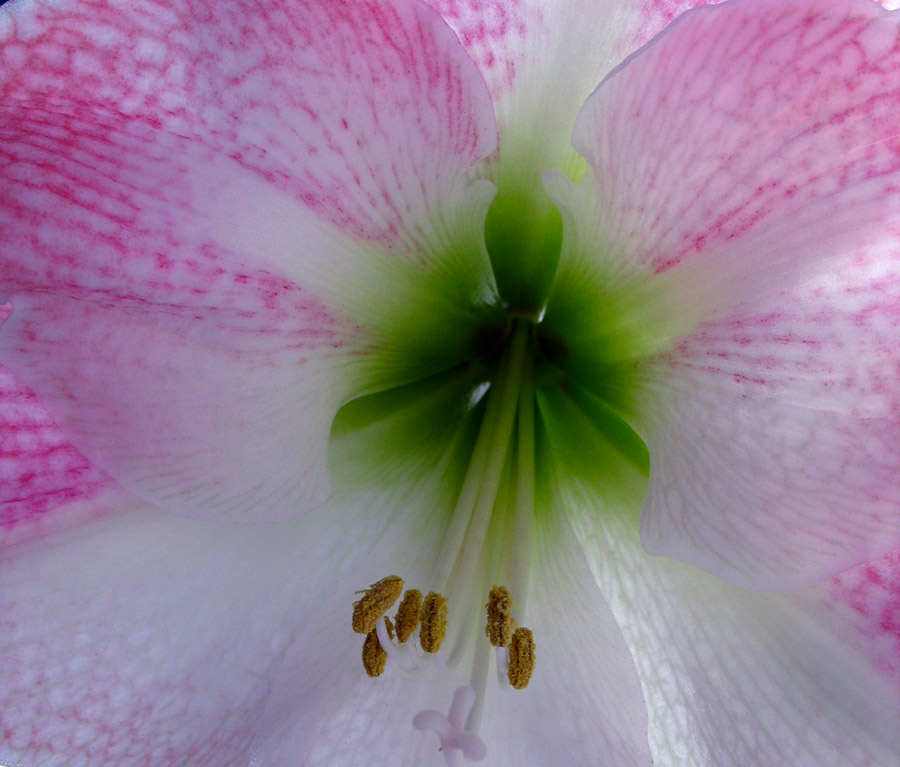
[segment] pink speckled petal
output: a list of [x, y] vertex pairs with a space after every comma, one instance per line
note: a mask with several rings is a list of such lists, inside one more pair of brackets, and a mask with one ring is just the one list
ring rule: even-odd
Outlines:
[[116, 485], [110, 478], [91, 464], [66, 439], [33, 393], [4, 368], [0, 367], [0, 547], [81, 523], [110, 512], [109, 505], [95, 502]]
[[650, 744], [656, 767], [708, 767], [712, 765], [751, 765], [755, 767], [869, 767], [895, 764], [900, 748], [900, 690], [877, 666], [843, 617], [812, 613], [806, 595], [777, 595], [746, 590], [672, 559], [646, 555], [638, 539], [637, 520], [597, 514], [588, 495], [579, 498], [577, 490], [573, 496], [579, 528], [601, 590], [610, 604], [635, 660], [648, 705]]
[[857, 646], [868, 656], [885, 679], [900, 693], [900, 549], [882, 557], [849, 569], [824, 582], [796, 594], [817, 618], [839, 629], [843, 637]]
[[[900, 257], [892, 243], [900, 210], [900, 153], [895, 118], [900, 70], [897, 18], [868, 0], [784, 3], [744, 1], [690, 12], [607, 80], [587, 103], [576, 130], [576, 144], [593, 165], [598, 227], [607, 241], [595, 252], [663, 289], [681, 324], [660, 330], [661, 347], [683, 332], [669, 351], [640, 365], [646, 386], [635, 406], [634, 421], [651, 452], [651, 483], [642, 516], [642, 538], [649, 552], [681, 558], [741, 585], [777, 589], [804, 586], [900, 546], [900, 486], [897, 482], [900, 394], [896, 348], [900, 340], [897, 285]], [[583, 253], [563, 255], [573, 263], [592, 260]]]
[[425, 0], [448, 21], [485, 77], [495, 102], [502, 138], [502, 152], [515, 157], [514, 168], [503, 168], [503, 172], [534, 184], [540, 172], [549, 168], [574, 171], [580, 163], [569, 142], [577, 111], [605, 74], [685, 10], [717, 0]]
[[595, 190], [610, 250], [659, 274], [680, 265], [705, 281], [702, 286], [720, 309], [748, 300], [756, 289], [769, 289], [841, 253], [867, 232], [882, 231], [886, 217], [900, 212], [900, 148], [893, 109], [899, 96], [900, 50], [896, 37], [896, 17], [870, 0], [804, 0], [788, 4], [770, 0], [741, 0], [722, 7], [704, 7], [684, 15], [663, 34], [611, 75], [584, 105], [576, 126], [573, 143], [593, 168]]
[[[474, 66], [441, 20], [417, 0], [343, 0], [246, 4], [240, 1], [150, 0], [137, 7], [126, 0], [22, 1], [0, 11], [0, 102], [7, 108], [20, 101], [33, 110], [68, 111], [76, 103], [199, 140], [350, 232], [386, 243], [421, 244], [424, 220], [461, 172], [495, 149], [496, 131], [489, 98]], [[57, 137], [67, 126], [56, 123]]]
[[[0, 359], [39, 396], [78, 449], [137, 495], [182, 514], [228, 520], [288, 516], [322, 502], [328, 493], [327, 436], [333, 413], [350, 395], [374, 384], [359, 373], [385, 315], [362, 307], [373, 296], [389, 295], [391, 266], [427, 262], [457, 231], [474, 198], [461, 191], [465, 171], [495, 146], [496, 136], [487, 89], [450, 30], [432, 11], [412, 0], [395, 3], [289, 2], [252, 9], [240, 2], [119, 2], [115, 0], [80, 0], [70, 3], [16, 2], [0, 11], [0, 160], [4, 191], [0, 200], [0, 292], [14, 307], [0, 331]], [[484, 249], [469, 249], [468, 272], [490, 274]]]

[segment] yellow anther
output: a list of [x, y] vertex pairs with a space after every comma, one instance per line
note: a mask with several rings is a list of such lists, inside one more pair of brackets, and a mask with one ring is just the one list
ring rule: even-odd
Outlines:
[[516, 625], [511, 615], [514, 602], [507, 589], [501, 586], [496, 586], [489, 592], [489, 600], [485, 606], [487, 610], [487, 622], [485, 628], [485, 633], [491, 644], [497, 647], [506, 647], [510, 644]]
[[362, 659], [365, 670], [369, 677], [376, 677], [381, 675], [385, 668], [387, 658], [387, 654], [380, 644], [375, 631], [373, 628], [367, 635], [364, 642], [362, 650]]
[[395, 619], [398, 642], [405, 643], [415, 630], [419, 623], [419, 616], [422, 604], [422, 595], [420, 591], [415, 589], [409, 589], [405, 594], [396, 614]]
[[425, 598], [420, 613], [420, 620], [421, 624], [419, 638], [423, 650], [430, 653], [434, 653], [438, 651], [446, 635], [447, 619], [447, 599], [435, 592], [429, 592]]
[[511, 686], [517, 689], [524, 689], [529, 683], [535, 664], [535, 646], [532, 632], [526, 628], [517, 628], [514, 632], [508, 649], [509, 655], [509, 661], [508, 676]]
[[397, 576], [388, 576], [371, 585], [367, 590], [360, 592], [364, 596], [353, 604], [352, 628], [356, 633], [369, 634], [374, 628], [377, 622], [392, 605], [396, 602], [403, 590], [404, 581]]

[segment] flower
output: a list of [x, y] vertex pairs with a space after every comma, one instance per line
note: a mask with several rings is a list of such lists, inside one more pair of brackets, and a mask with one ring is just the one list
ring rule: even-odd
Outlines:
[[[4, 509], [0, 569], [0, 762], [30, 765], [354, 765], [486, 758], [492, 764], [896, 766], [900, 701], [898, 407], [898, 34], [897, 17], [869, 0], [738, 0], [676, 16], [693, 2], [289, 0], [265, 4], [196, 0], [13, 0], [0, 11], [0, 270]], [[373, 643], [389, 651], [384, 678], [366, 679], [349, 618], [355, 590], [394, 574], [448, 599], [445, 646], [436, 659], [397, 645], [375, 609]], [[489, 591], [500, 636], [527, 625], [520, 647], [492, 649], [479, 626]], [[522, 691], [488, 680], [494, 664], [517, 666], [516, 685], [532, 670]], [[428, 634], [444, 634], [440, 597], [429, 596]]]

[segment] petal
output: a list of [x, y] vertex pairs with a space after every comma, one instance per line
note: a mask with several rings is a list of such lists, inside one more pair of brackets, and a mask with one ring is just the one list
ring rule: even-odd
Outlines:
[[[128, 767], [151, 764], [238, 765], [254, 762], [280, 767], [297, 764], [313, 748], [323, 753], [347, 746], [348, 723], [316, 716], [353, 700], [342, 695], [356, 684], [376, 700], [382, 716], [397, 727], [386, 704], [391, 696], [365, 676], [359, 658], [361, 638], [349, 629], [354, 591], [392, 571], [413, 577], [429, 568], [443, 532], [441, 516], [461, 478], [457, 462], [471, 447], [465, 413], [475, 379], [451, 373], [440, 381], [358, 400], [339, 414], [331, 447], [339, 491], [326, 505], [290, 523], [236, 526], [205, 523], [161, 513], [122, 493], [110, 492], [104, 500], [118, 503], [117, 513], [59, 536], [49, 536], [4, 549], [0, 578], [0, 764]], [[297, 743], [287, 736], [297, 731], [306, 738]]]
[[894, 118], [900, 60], [895, 17], [869, 0], [803, 0], [791, 3], [744, 1], [697, 9], [685, 15], [609, 77], [585, 104], [575, 129], [574, 146], [591, 164], [609, 247], [658, 274], [682, 264], [692, 279], [704, 279], [702, 299], [724, 310], [840, 256], [867, 234], [881, 234], [886, 218], [900, 212], [900, 150]]
[[745, 765], [776, 767], [787, 764], [803, 767], [858, 767], [894, 764], [900, 749], [900, 733], [895, 726], [900, 712], [900, 695], [856, 644], [847, 640], [838, 624], [814, 619], [799, 598], [747, 591], [666, 557], [649, 557], [640, 549], [635, 518], [629, 524], [591, 514], [588, 495], [577, 500], [581, 513], [574, 525], [591, 553], [592, 567], [634, 655], [649, 709], [651, 749], [658, 767], [699, 767]]
[[803, 586], [895, 549], [900, 543], [900, 385], [900, 365], [893, 350], [900, 341], [900, 318], [895, 310], [900, 296], [900, 259], [892, 252], [892, 265], [879, 258], [778, 294], [768, 305], [752, 307], [725, 320], [710, 322], [678, 344], [674, 352], [648, 364], [642, 431], [651, 454], [651, 485], [642, 515], [642, 539], [649, 552], [678, 557], [744, 586], [780, 589]]
[[544, 169], [573, 170], [581, 166], [570, 145], [571, 131], [579, 108], [601, 79], [620, 61], [652, 37], [681, 12], [710, 0], [497, 0], [425, 0], [448, 21], [483, 74], [495, 102], [503, 143], [503, 153], [515, 158], [514, 168], [504, 167], [504, 172], [533, 184]]
[[[267, 9], [249, 17], [241, 3], [219, 4], [208, 14], [197, 4], [84, 2], [65, 5], [17, 4], [2, 12], [3, 65], [0, 163], [8, 192], [0, 202], [0, 293], [12, 297], [14, 311], [0, 332], [0, 358], [37, 394], [80, 450], [136, 494], [179, 513], [216, 519], [281, 518], [322, 502], [328, 493], [327, 434], [335, 409], [356, 393], [408, 378], [422, 367], [452, 364], [481, 327], [470, 297], [490, 298], [491, 276], [480, 233], [488, 189], [465, 190], [463, 173], [494, 146], [495, 133], [485, 86], [450, 31], [433, 12], [409, 1], [392, 8], [319, 2]], [[415, 345], [432, 344], [441, 331], [447, 338], [448, 358], [435, 361]], [[153, 74], [169, 84], [171, 95], [161, 104]]]
[[[688, 13], [616, 72], [593, 94], [579, 118], [574, 141], [593, 167], [594, 229], [601, 234], [586, 248], [584, 235], [564, 251], [546, 320], [548, 332], [556, 321], [553, 305], [575, 289], [585, 273], [612, 277], [611, 295], [645, 296], [628, 285], [640, 284], [656, 308], [622, 315], [653, 320], [623, 361], [650, 357], [627, 382], [630, 400], [618, 401], [650, 448], [653, 475], [642, 521], [642, 539], [649, 551], [681, 558], [741, 585], [778, 590], [806, 585], [900, 546], [896, 483], [897, 368], [891, 352], [900, 337], [900, 320], [895, 312], [897, 256], [889, 241], [899, 209], [900, 152], [893, 117], [900, 61], [895, 18], [872, 2], [774, 3], [738, 2]], [[589, 361], [580, 367], [596, 378], [618, 346], [587, 334], [577, 353]], [[586, 387], [609, 386], [598, 381], [581, 380]]]
[[116, 484], [106, 475], [88, 462], [66, 439], [33, 393], [6, 370], [0, 366], [0, 548], [29, 538], [80, 524], [109, 512], [109, 506], [96, 501]]
[[[196, 138], [350, 232], [387, 243], [420, 241], [423, 218], [458, 174], [494, 150], [496, 134], [489, 98], [474, 66], [441, 20], [416, 0], [345, 2], [299, 2], [260, 4], [248, 14], [246, 4], [233, 0], [212, 4], [204, 0], [152, 1], [138, 9], [124, 0], [81, 0], [68, 4], [17, 3], [4, 10], [0, 32], [3, 52], [0, 102], [11, 106], [17, 102], [54, 111], [77, 104]], [[61, 115], [41, 115], [59, 128]]]
[[797, 598], [805, 602], [813, 615], [840, 631], [842, 636], [862, 650], [885, 680], [900, 693], [900, 551], [894, 551], [885, 556], [849, 569], [824, 582], [796, 594]]
[[258, 711], [272, 684], [272, 660], [293, 640], [293, 632], [307, 614], [297, 595], [296, 539], [280, 528], [214, 526], [157, 512], [124, 493], [114, 491], [101, 500], [117, 507], [115, 513], [62, 535], [34, 540], [4, 550], [0, 587], [2, 665], [0, 669], [0, 763], [79, 766], [161, 764], [246, 765], [258, 723]]
[[488, 745], [488, 758], [498, 765], [595, 764], [622, 767], [649, 767], [652, 763], [647, 740], [647, 713], [634, 662], [603, 593], [598, 588], [577, 540], [568, 526], [563, 509], [557, 506], [555, 520], [538, 544], [542, 551], [534, 565], [535, 576], [522, 624], [533, 630], [536, 647], [536, 668], [528, 687], [521, 691], [509, 689], [491, 690], [482, 735]]

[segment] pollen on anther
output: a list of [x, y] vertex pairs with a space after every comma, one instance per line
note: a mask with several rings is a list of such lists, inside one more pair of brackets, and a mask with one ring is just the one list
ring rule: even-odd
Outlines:
[[375, 629], [374, 629], [367, 634], [362, 649], [362, 659], [365, 670], [369, 677], [378, 677], [383, 673], [386, 665], [387, 654], [384, 648], [379, 643]]
[[438, 651], [446, 635], [447, 619], [447, 599], [435, 592], [429, 592], [423, 602], [420, 614], [420, 620], [421, 624], [419, 638], [423, 650], [430, 653], [434, 653]]
[[395, 621], [398, 641], [402, 643], [406, 642], [415, 630], [419, 623], [419, 617], [422, 604], [422, 595], [420, 591], [416, 589], [411, 589], [406, 591], [395, 617]]
[[363, 596], [353, 604], [352, 628], [356, 633], [366, 634], [372, 632], [377, 622], [396, 601], [403, 591], [404, 581], [397, 576], [392, 575], [381, 579], [366, 590], [361, 592]]
[[487, 620], [485, 628], [485, 633], [492, 645], [496, 647], [506, 647], [510, 644], [516, 625], [511, 613], [514, 602], [507, 588], [494, 586], [489, 593], [489, 600], [485, 606], [487, 610]]
[[514, 632], [508, 649], [509, 653], [509, 661], [508, 676], [511, 686], [516, 689], [524, 689], [529, 683], [535, 664], [535, 646], [532, 631], [526, 628], [517, 628]]

